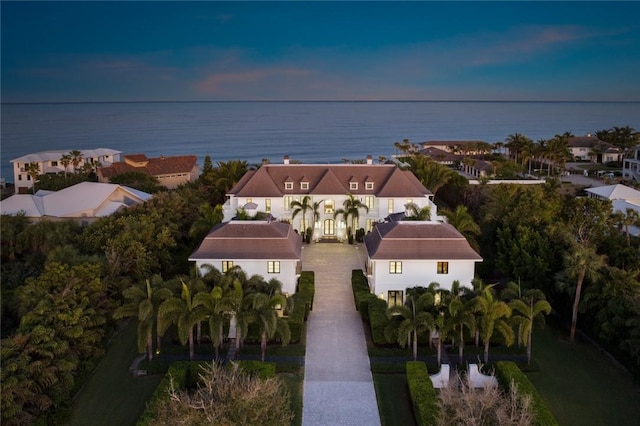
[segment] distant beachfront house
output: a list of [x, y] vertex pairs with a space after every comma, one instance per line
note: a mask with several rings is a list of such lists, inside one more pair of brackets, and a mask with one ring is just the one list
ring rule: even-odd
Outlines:
[[99, 168], [97, 172], [99, 182], [109, 182], [111, 178], [122, 173], [134, 171], [143, 173], [157, 178], [160, 185], [170, 189], [175, 188], [184, 183], [192, 182], [198, 179], [199, 173], [197, 162], [197, 157], [194, 155], [178, 156], [163, 156], [155, 158], [149, 158], [144, 154], [128, 154], [123, 156], [123, 161], [119, 162], [115, 162], [106, 167]]
[[417, 151], [421, 154], [426, 156], [430, 158], [436, 162], [444, 165], [451, 166], [455, 165], [460, 162], [464, 157], [461, 155], [450, 152], [439, 148], [433, 147], [428, 147]]
[[623, 158], [623, 168], [622, 172], [625, 179], [631, 179], [636, 181], [640, 181], [640, 146], [636, 146], [631, 152], [628, 158]]
[[283, 285], [283, 293], [294, 294], [296, 290], [297, 279], [300, 275], [301, 268], [302, 238], [294, 232], [290, 224], [282, 222], [256, 221], [232, 221], [216, 225], [205, 238], [197, 250], [189, 257], [189, 261], [195, 262], [200, 271], [206, 272], [206, 265], [212, 266], [225, 273], [229, 268], [238, 266], [249, 276], [260, 275], [268, 281], [273, 278], [278, 279]]
[[390, 221], [377, 224], [371, 233], [365, 236], [364, 242], [367, 252], [367, 260], [366, 273], [372, 293], [384, 300], [391, 306], [404, 303], [407, 289], [419, 286], [426, 287], [433, 282], [440, 284], [440, 288], [450, 290], [454, 281], [459, 281], [461, 285], [470, 287], [475, 273], [475, 264], [482, 261], [481, 257], [473, 250], [463, 235], [448, 223], [425, 221]]
[[31, 177], [28, 173], [29, 165], [34, 163], [38, 165], [39, 174], [55, 174], [67, 172], [73, 173], [82, 168], [87, 164], [98, 165], [109, 165], [114, 162], [120, 161], [121, 151], [103, 148], [94, 149], [78, 150], [81, 155], [76, 166], [71, 162], [65, 166], [63, 163], [63, 156], [71, 154], [71, 150], [54, 150], [28, 154], [12, 160], [13, 165], [15, 189], [16, 193], [26, 193], [34, 186]]
[[0, 202], [0, 210], [2, 214], [16, 215], [22, 212], [33, 221], [50, 220], [74, 220], [84, 226], [102, 217], [110, 215], [118, 210], [143, 203], [150, 199], [153, 195], [121, 185], [90, 182], [82, 182], [58, 191], [49, 191], [41, 190], [33, 194], [16, 194]]
[[[224, 205], [224, 221], [228, 221], [235, 217], [238, 210], [250, 208], [269, 214], [277, 220], [293, 222], [293, 228], [301, 232], [310, 226], [313, 230], [314, 239], [327, 238], [346, 239], [348, 225], [341, 214], [335, 217], [335, 211], [343, 208], [343, 203], [352, 195], [370, 210], [360, 209], [357, 227], [369, 232], [373, 229], [373, 225], [393, 213], [405, 212], [407, 204], [411, 204], [420, 208], [429, 207], [432, 220], [437, 220], [437, 208], [433, 201], [433, 194], [423, 186], [411, 171], [401, 169], [394, 164], [374, 164], [369, 155], [366, 164], [341, 164], [329, 165], [307, 164], [291, 164], [286, 156], [283, 164], [264, 164], [258, 169], [247, 172], [227, 194], [228, 199]], [[293, 209], [292, 201], [302, 201], [305, 196], [310, 197], [309, 205], [318, 204], [317, 217], [313, 220], [313, 207], [303, 215], [302, 211], [292, 220]]]
[[594, 136], [590, 135], [584, 136], [574, 136], [567, 139], [569, 150], [575, 160], [588, 161], [599, 164], [622, 161], [623, 154], [621, 150], [609, 143], [605, 142]]
[[485, 178], [489, 177], [493, 174], [494, 170], [494, 165], [490, 162], [482, 160], [476, 159], [465, 159], [461, 164], [461, 168], [463, 172], [476, 178]]
[[466, 155], [479, 155], [487, 152], [485, 152], [478, 150], [478, 146], [485, 145], [490, 145], [487, 143], [482, 141], [472, 140], [448, 140], [446, 141], [426, 141], [419, 144], [421, 150], [425, 150], [429, 148], [436, 148], [443, 151], [454, 154], [464, 153]]

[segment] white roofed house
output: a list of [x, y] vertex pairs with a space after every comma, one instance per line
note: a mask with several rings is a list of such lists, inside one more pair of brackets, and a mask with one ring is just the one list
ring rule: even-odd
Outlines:
[[34, 163], [38, 165], [39, 174], [56, 174], [68, 172], [73, 173], [82, 168], [85, 164], [102, 165], [109, 165], [114, 162], [120, 161], [121, 151], [104, 148], [95, 149], [77, 150], [81, 154], [77, 160], [77, 167], [70, 161], [67, 165], [63, 160], [63, 156], [68, 156], [73, 151], [69, 150], [55, 150], [39, 152], [25, 155], [12, 160], [13, 165], [15, 189], [16, 193], [26, 193], [34, 186], [31, 177], [28, 172], [29, 166]]
[[385, 301], [391, 306], [404, 303], [407, 288], [419, 286], [426, 287], [433, 282], [437, 282], [442, 289], [450, 290], [453, 282], [457, 280], [464, 286], [470, 286], [475, 274], [475, 264], [483, 260], [471, 247], [465, 238], [451, 225], [440, 222], [414, 221], [391, 221], [377, 224], [372, 232], [366, 236], [364, 241], [367, 252], [367, 261], [366, 272], [372, 292]]
[[126, 208], [146, 202], [152, 195], [135, 189], [120, 185], [91, 182], [82, 182], [58, 191], [47, 191], [41, 190], [33, 194], [16, 194], [0, 202], [0, 210], [2, 214], [16, 215], [22, 212], [33, 221], [48, 220], [74, 220], [82, 225], [86, 225], [102, 217], [110, 215], [122, 208]]
[[[437, 217], [437, 208], [433, 201], [433, 194], [421, 184], [411, 171], [403, 170], [392, 164], [374, 164], [370, 156], [365, 164], [290, 164], [287, 156], [283, 164], [264, 164], [258, 169], [247, 172], [241, 179], [227, 194], [228, 198], [224, 206], [224, 220], [228, 221], [235, 217], [238, 210], [247, 206], [270, 215], [278, 220], [292, 222], [293, 228], [300, 232], [309, 227], [313, 228], [314, 239], [327, 238], [346, 239], [348, 225], [341, 216], [335, 216], [336, 211], [343, 208], [343, 204], [351, 195], [368, 208], [358, 210], [358, 228], [363, 228], [367, 232], [373, 230], [373, 225], [393, 213], [405, 212], [405, 205], [412, 204], [419, 208], [430, 207], [431, 216], [434, 221]], [[292, 201], [302, 201], [305, 196], [310, 197], [308, 205], [318, 204], [317, 218], [313, 222], [314, 212], [309, 210], [304, 214], [298, 214], [292, 221], [293, 209], [291, 205]]]
[[297, 282], [301, 270], [302, 242], [301, 236], [295, 233], [290, 224], [282, 222], [260, 221], [231, 221], [216, 225], [204, 239], [200, 246], [189, 258], [204, 274], [206, 265], [212, 266], [225, 273], [229, 268], [239, 266], [249, 276], [260, 275], [267, 281], [274, 278], [280, 281], [283, 285], [282, 292], [288, 294], [295, 294]]

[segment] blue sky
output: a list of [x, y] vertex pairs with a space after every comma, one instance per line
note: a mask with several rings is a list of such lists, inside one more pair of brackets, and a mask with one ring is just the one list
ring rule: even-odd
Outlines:
[[1, 2], [1, 93], [3, 102], [230, 100], [541, 100], [640, 101], [640, 3], [630, 2], [184, 2]]

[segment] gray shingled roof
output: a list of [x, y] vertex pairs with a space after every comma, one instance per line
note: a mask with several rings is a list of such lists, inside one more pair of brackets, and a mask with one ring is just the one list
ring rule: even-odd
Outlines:
[[198, 249], [190, 256], [189, 260], [216, 259], [301, 259], [301, 237], [293, 231], [292, 227], [288, 223], [278, 222], [254, 221], [232, 221], [216, 225], [205, 238]]
[[370, 259], [429, 259], [470, 260], [482, 261], [482, 259], [471, 247], [465, 238], [451, 225], [439, 222], [400, 221], [377, 224], [372, 231], [365, 238], [365, 245]]

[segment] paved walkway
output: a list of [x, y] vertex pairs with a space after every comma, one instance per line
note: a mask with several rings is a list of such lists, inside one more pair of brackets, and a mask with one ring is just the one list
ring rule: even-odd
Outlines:
[[372, 426], [380, 424], [379, 415], [361, 318], [355, 307], [351, 287], [351, 270], [364, 267], [365, 256], [363, 247], [356, 249], [354, 245], [333, 243], [320, 243], [303, 246], [303, 270], [315, 270], [315, 296], [313, 310], [309, 316], [307, 326], [302, 426], [347, 425], [361, 425]]

